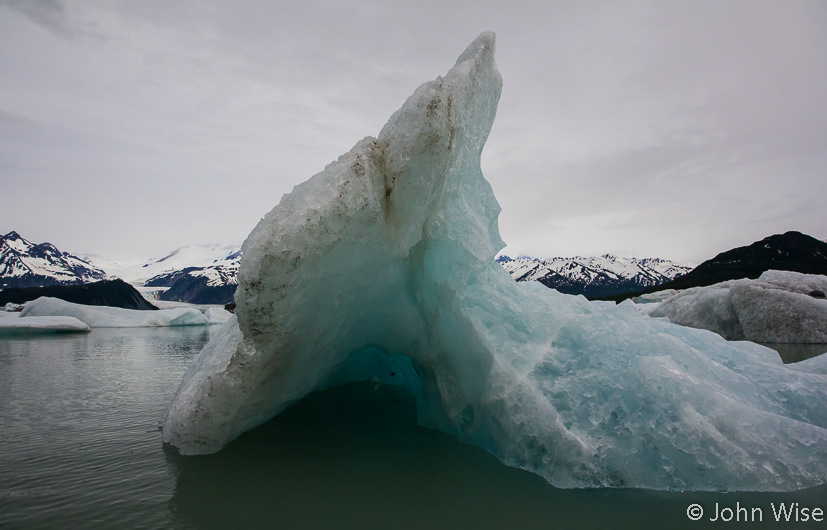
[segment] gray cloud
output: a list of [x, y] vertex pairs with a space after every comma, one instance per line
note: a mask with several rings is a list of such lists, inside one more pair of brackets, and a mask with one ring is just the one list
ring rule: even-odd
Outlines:
[[58, 0], [40, 0], [36, 1], [20, 0], [0, 0], [0, 8], [7, 8], [19, 12], [31, 21], [59, 34], [64, 35], [70, 35], [74, 33], [73, 29], [68, 20], [68, 16], [67, 11], [62, 3]]

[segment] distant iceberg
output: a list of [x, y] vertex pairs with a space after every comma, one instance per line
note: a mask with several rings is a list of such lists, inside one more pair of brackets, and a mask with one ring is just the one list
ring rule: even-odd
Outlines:
[[0, 335], [15, 333], [43, 333], [66, 332], [90, 332], [90, 326], [73, 317], [65, 316], [47, 316], [20, 318], [16, 312], [11, 316], [0, 318]]
[[245, 431], [263, 423], [313, 391], [360, 379], [402, 386], [416, 396], [418, 421], [488, 450], [509, 465], [531, 470], [558, 487], [626, 487], [704, 490], [791, 490], [827, 482], [827, 355], [787, 369], [772, 351], [751, 343], [730, 343], [715, 334], [641, 316], [632, 304], [593, 304], [581, 297], [563, 295], [534, 282], [516, 283], [493, 258], [503, 246], [497, 228], [498, 205], [480, 169], [480, 155], [494, 119], [502, 83], [494, 61], [494, 34], [484, 32], [464, 52], [446, 76], [421, 85], [374, 139], [369, 137], [285, 197], [265, 216], [244, 243], [235, 316], [217, 331], [186, 372], [163, 422], [163, 438], [185, 454], [213, 453]]
[[727, 281], [706, 287], [697, 287], [674, 293], [659, 304], [643, 309], [644, 314], [654, 317], [666, 317], [672, 323], [713, 331], [730, 340], [747, 340], [757, 342], [788, 343], [827, 343], [827, 276], [802, 274], [796, 272], [771, 270], [764, 273], [756, 280], [744, 279]]
[[212, 323], [219, 323], [220, 316], [216, 313], [212, 316], [213, 322], [199, 310], [192, 308], [174, 308], [155, 311], [146, 311], [100, 306], [91, 306], [72, 303], [55, 298], [41, 297], [27, 304], [18, 319], [23, 320], [34, 317], [51, 317], [58, 316], [73, 317], [92, 328], [101, 327], [119, 328], [134, 327], [181, 326], [208, 325]]

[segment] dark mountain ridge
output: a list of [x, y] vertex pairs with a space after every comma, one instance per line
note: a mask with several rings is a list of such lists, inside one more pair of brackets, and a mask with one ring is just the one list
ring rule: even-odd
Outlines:
[[43, 287], [15, 288], [10, 288], [0, 291], [0, 307], [9, 302], [19, 304], [34, 300], [42, 296], [58, 298], [69, 302], [87, 305], [117, 307], [129, 309], [148, 310], [155, 310], [159, 309], [150, 303], [131, 285], [121, 280], [107, 280], [81, 285], [55, 285]]
[[185, 275], [176, 281], [168, 290], [164, 291], [159, 294], [159, 299], [166, 301], [185, 301], [196, 304], [226, 304], [234, 301], [234, 296], [237, 289], [237, 284], [210, 285], [208, 278], [201, 276], [193, 276]]
[[725, 281], [744, 278], [756, 279], [766, 270], [781, 270], [812, 274], [827, 275], [827, 243], [797, 231], [789, 231], [782, 234], [776, 234], [755, 242], [747, 246], [739, 247], [720, 253], [713, 258], [702, 263], [690, 272], [669, 282], [631, 293], [603, 298], [618, 301], [648, 293], [670, 289], [680, 290], [711, 285]]

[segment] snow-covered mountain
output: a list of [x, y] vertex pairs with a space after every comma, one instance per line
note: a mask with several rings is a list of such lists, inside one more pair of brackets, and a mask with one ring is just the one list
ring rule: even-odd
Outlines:
[[204, 277], [208, 286], [231, 285], [237, 285], [236, 278], [240, 262], [241, 252], [235, 251], [224, 258], [213, 261], [210, 265], [201, 267], [195, 266], [189, 266], [179, 270], [174, 270], [157, 275], [145, 281], [144, 285], [148, 287], [170, 287], [180, 279], [186, 276], [195, 277]]
[[721, 253], [697, 266], [692, 272], [671, 283], [667, 288], [680, 290], [695, 287], [708, 286], [725, 281], [745, 278], [756, 279], [764, 272], [770, 270], [790, 271], [805, 274], [827, 275], [827, 243], [797, 231], [789, 231], [782, 234], [776, 234], [742, 247], [738, 247]]
[[[233, 300], [241, 256], [240, 247], [233, 245], [186, 245], [159, 257], [138, 263], [113, 261], [94, 255], [81, 258], [61, 251], [49, 243], [33, 244], [13, 231], [0, 238], [0, 288], [82, 284], [108, 278], [119, 278], [160, 299], [209, 304], [222, 304]], [[607, 296], [629, 292], [664, 283], [689, 272], [691, 268], [658, 258], [639, 259], [618, 257], [607, 254], [599, 257], [550, 258], [544, 259], [522, 257], [513, 260], [507, 256], [498, 257], [498, 261], [518, 281], [537, 281], [567, 294], [583, 294], [589, 297]]]
[[[210, 266], [228, 259], [241, 250], [239, 245], [214, 244], [210, 245], [189, 245], [178, 248], [162, 256], [150, 259], [144, 262], [122, 262], [107, 260], [98, 256], [87, 256], [88, 260], [107, 272], [110, 276], [119, 278], [134, 285], [141, 286], [146, 284], [151, 279], [165, 275], [169, 276], [189, 268], [201, 268]], [[157, 286], [168, 286], [172, 283], [156, 283]]]
[[[547, 286], [568, 294], [583, 294], [590, 297], [606, 296], [638, 290], [645, 287], [661, 284], [688, 272], [691, 268], [666, 260], [655, 258], [638, 259], [617, 257], [608, 254], [600, 257], [551, 258], [545, 259], [520, 258], [514, 259], [504, 256], [498, 258], [504, 268], [518, 281], [536, 280]], [[242, 252], [236, 247], [206, 247], [190, 246], [179, 249], [167, 259], [150, 261], [143, 269], [156, 269], [166, 264], [167, 270], [141, 282], [145, 289], [153, 288], [160, 291], [154, 295], [161, 300], [209, 304], [222, 304], [232, 301], [237, 285], [237, 275]], [[205, 265], [199, 265], [193, 257], [200, 257], [202, 263], [216, 255], [209, 253], [217, 249], [221, 251], [232, 250], [228, 254]]]
[[75, 285], [108, 279], [105, 271], [78, 257], [59, 250], [53, 245], [47, 242], [35, 244], [23, 238], [14, 230], [0, 237], [0, 289], [15, 287], [39, 287], [55, 285]]
[[224, 304], [233, 301], [235, 291], [237, 287], [237, 275], [240, 263], [241, 255], [240, 250], [232, 253], [221, 260], [217, 260], [207, 267], [189, 267], [179, 271], [158, 275], [146, 281], [145, 286], [150, 287], [170, 287], [165, 291], [159, 293], [159, 299], [171, 301], [183, 301], [202, 304]]
[[658, 258], [626, 258], [607, 254], [597, 257], [557, 257], [544, 259], [523, 257], [513, 259], [507, 256], [500, 256], [497, 260], [516, 281], [537, 281], [566, 294], [580, 294], [590, 297], [601, 297], [629, 292], [664, 283], [689, 272], [693, 268]]

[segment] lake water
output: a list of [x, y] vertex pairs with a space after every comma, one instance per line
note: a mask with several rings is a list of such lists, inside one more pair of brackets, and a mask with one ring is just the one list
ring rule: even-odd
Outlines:
[[[395, 529], [716, 528], [729, 523], [708, 521], [718, 507], [761, 508], [762, 522], [742, 525], [751, 528], [827, 528], [827, 522], [774, 522], [773, 508], [782, 503], [827, 509], [827, 486], [791, 493], [682, 493], [636, 490], [559, 490], [532, 474], [505, 466], [482, 450], [461, 444], [448, 435], [416, 426], [413, 401], [391, 387], [362, 383], [314, 394], [265, 425], [240, 437], [215, 456], [183, 457], [162, 443], [158, 425], [189, 361], [196, 355], [215, 328], [95, 329], [89, 334], [0, 338], [0, 529], [74, 528], [176, 528]], [[687, 519], [687, 508], [696, 502], [707, 512], [698, 523]]]

